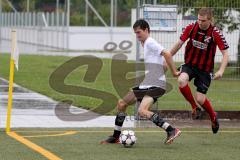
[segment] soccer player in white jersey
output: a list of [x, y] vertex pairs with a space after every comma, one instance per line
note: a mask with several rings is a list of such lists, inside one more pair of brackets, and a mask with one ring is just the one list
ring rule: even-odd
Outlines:
[[177, 71], [171, 56], [170, 52], [168, 51], [160, 44], [157, 41], [150, 37], [150, 28], [148, 23], [142, 19], [138, 19], [133, 26], [134, 31], [138, 40], [140, 41], [142, 46], [143, 46], [144, 52], [145, 76], [144, 80], [140, 84], [140, 85], [132, 89], [124, 98], [119, 100], [117, 104], [117, 108], [118, 112], [116, 116], [115, 122], [115, 126], [114, 130], [113, 135], [109, 137], [105, 140], [100, 142], [102, 144], [115, 143], [119, 143], [119, 137], [121, 133], [121, 130], [126, 114], [125, 112], [128, 106], [138, 101], [140, 102], [138, 113], [141, 116], [147, 118], [158, 126], [165, 130], [167, 134], [167, 137], [164, 144], [169, 144], [173, 142], [174, 139], [180, 135], [181, 131], [177, 128], [175, 128], [168, 123], [163, 120], [158, 113], [155, 113], [149, 110], [150, 108], [157, 100], [160, 97], [165, 93], [166, 89], [166, 80], [164, 72], [164, 58], [174, 77], [178, 76], [179, 72]]

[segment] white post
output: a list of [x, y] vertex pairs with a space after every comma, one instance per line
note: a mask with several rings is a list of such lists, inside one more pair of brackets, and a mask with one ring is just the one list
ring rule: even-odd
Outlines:
[[113, 40], [112, 33], [113, 35], [112, 31], [113, 27], [113, 14], [114, 10], [113, 12], [113, 7], [114, 3], [113, 5], [113, 0], [111, 0], [111, 6], [110, 11], [111, 9], [110, 20], [110, 42], [114, 41]]
[[29, 12], [29, 0], [27, 0], [27, 12]]
[[70, 0], [67, 0], [67, 18], [66, 16], [67, 24], [67, 54], [69, 50], [69, 46], [70, 38], [69, 33], [70, 19], [69, 21], [70, 17], [70, 2], [71, 4]]
[[0, 13], [2, 16], [2, 0], [0, 0]]
[[59, 0], [56, 0], [56, 17], [57, 19], [56, 24], [57, 22], [56, 26], [59, 26]]
[[117, 26], [117, 15], [118, 11], [117, 6], [118, 8], [117, 4], [118, 6], [117, 0], [115, 0], [115, 5], [114, 10], [115, 12], [114, 17], [115, 15], [114, 19], [115, 21], [114, 22], [114, 26]]
[[[3, 26], [3, 22], [2, 17], [3, 19], [2, 10], [2, 0], [0, 0], [0, 26]], [[1, 28], [3, 27], [0, 27], [0, 46], [2, 42], [1, 43], [2, 39], [2, 29]]]
[[85, 26], [88, 26], [88, 5], [89, 4], [85, 3]]
[[113, 0], [111, 0], [111, 8], [110, 21], [110, 26], [113, 27], [113, 11], [114, 13], [113, 8], [114, 3], [113, 5]]

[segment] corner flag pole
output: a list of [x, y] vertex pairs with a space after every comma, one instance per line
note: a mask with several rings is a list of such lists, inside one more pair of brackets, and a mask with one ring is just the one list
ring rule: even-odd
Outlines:
[[14, 52], [15, 54], [17, 49], [16, 44], [17, 46], [16, 31], [14, 30], [12, 30], [11, 34], [12, 38], [11, 47], [11, 51], [10, 66], [9, 83], [8, 101], [8, 103], [7, 117], [6, 128], [6, 132], [10, 132], [11, 115], [12, 104], [13, 88], [14, 72]]

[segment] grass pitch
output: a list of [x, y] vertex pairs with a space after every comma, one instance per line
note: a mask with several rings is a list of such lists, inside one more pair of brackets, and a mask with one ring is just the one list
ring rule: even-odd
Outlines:
[[[50, 97], [58, 101], [67, 100], [73, 100], [73, 105], [87, 109], [91, 109], [101, 104], [103, 102], [99, 99], [78, 95], [63, 94], [56, 91], [52, 89], [49, 85], [49, 78], [53, 71], [57, 69], [61, 65], [67, 61], [71, 59], [71, 57], [57, 56], [48, 56], [26, 55], [21, 55], [19, 65], [19, 71], [15, 71], [15, 77], [14, 82], [20, 85]], [[234, 80], [224, 79], [226, 80], [213, 81], [209, 90], [208, 95], [213, 105], [216, 110], [240, 110], [240, 80]], [[73, 71], [69, 75], [65, 80], [65, 84], [70, 84], [76, 86], [81, 86], [112, 94], [117, 98], [120, 98], [112, 84], [111, 75], [111, 60], [107, 59], [102, 59], [103, 66], [95, 82], [84, 82], [83, 79], [87, 70], [87, 66], [82, 66], [78, 68]], [[191, 108], [189, 104], [185, 100], [178, 90], [176, 79], [171, 76], [169, 71], [167, 72], [168, 82], [172, 85], [173, 89], [169, 93], [162, 97], [158, 101], [159, 109], [177, 109], [190, 110]], [[3, 78], [8, 79], [9, 69], [9, 55], [5, 54], [0, 54], [0, 77], [5, 77]], [[226, 70], [224, 77], [227, 78], [231, 78], [235, 73], [231, 68]], [[133, 114], [133, 110], [131, 106], [128, 112], [129, 114]], [[196, 87], [191, 86], [194, 92]], [[114, 114], [114, 109], [113, 111], [107, 114]]]
[[[32, 142], [44, 148], [53, 153], [62, 159], [71, 160], [83, 159], [94, 160], [96, 159], [101, 160], [111, 159], [112, 160], [120, 160], [124, 159], [131, 160], [150, 160], [154, 159], [167, 160], [177, 160], [181, 159], [188, 160], [196, 159], [201, 160], [238, 160], [240, 155], [239, 151], [240, 147], [240, 129], [224, 129], [214, 136], [209, 129], [182, 129], [182, 133], [180, 137], [175, 140], [173, 144], [167, 146], [163, 143], [166, 137], [166, 133], [157, 128], [153, 129], [152, 128], [140, 129], [133, 129], [138, 139], [136, 144], [131, 148], [125, 148], [121, 145], [116, 144], [110, 145], [101, 145], [98, 143], [112, 133], [111, 129], [106, 129], [95, 128], [91, 129], [73, 129], [77, 133], [72, 135], [53, 136], [53, 135], [66, 132], [63, 130], [57, 131], [56, 129], [48, 131], [42, 129], [33, 131], [33, 129], [23, 129], [15, 132], [22, 136], [37, 136], [35, 137], [24, 137]], [[1, 140], [0, 147], [1, 150], [0, 155], [1, 159], [13, 160], [18, 159], [33, 159], [37, 160], [46, 159], [43, 156], [11, 138], [4, 133], [0, 132], [0, 139]]]

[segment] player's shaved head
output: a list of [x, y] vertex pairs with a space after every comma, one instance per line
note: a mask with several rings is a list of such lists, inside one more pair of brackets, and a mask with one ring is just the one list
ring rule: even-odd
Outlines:
[[208, 16], [206, 17], [210, 20], [212, 20], [213, 16], [213, 13], [211, 9], [209, 8], [204, 8], [206, 7], [202, 8], [198, 11], [198, 15], [203, 16]]

